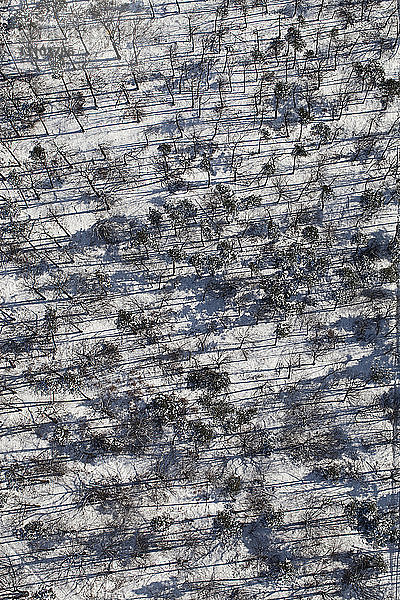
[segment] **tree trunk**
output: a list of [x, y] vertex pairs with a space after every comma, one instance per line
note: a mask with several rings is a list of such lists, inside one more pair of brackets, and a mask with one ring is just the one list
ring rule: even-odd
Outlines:
[[303, 122], [301, 119], [300, 124], [300, 130], [298, 140], [300, 143], [302, 136], [303, 126]]
[[98, 108], [96, 97], [94, 93], [93, 87], [87, 72], [85, 68], [83, 67], [82, 66], [83, 73], [84, 71], [85, 78], [89, 88], [91, 95], [93, 99], [95, 109], [99, 109]]
[[107, 25], [103, 23], [103, 25], [107, 33], [111, 44], [115, 54], [117, 60], [121, 60], [121, 56], [119, 52], [118, 48], [115, 41], [113, 33]]
[[86, 45], [80, 30], [79, 27], [74, 27], [75, 31], [76, 31], [80, 41], [84, 49], [86, 55], [89, 56], [90, 53]]

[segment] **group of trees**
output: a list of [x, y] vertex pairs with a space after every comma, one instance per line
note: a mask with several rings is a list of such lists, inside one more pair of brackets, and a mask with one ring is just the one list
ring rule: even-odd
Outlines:
[[[0, 295], [1, 405], [4, 430], [12, 441], [2, 446], [2, 532], [12, 544], [0, 557], [0, 597], [51, 600], [64, 596], [103, 600], [130, 597], [245, 600], [279, 596], [353, 599], [389, 598], [398, 581], [398, 316], [398, 109], [400, 82], [390, 63], [400, 32], [397, 13], [387, 2], [337, 3], [296, 1], [284, 7], [264, 0], [146, 2], [41, 0], [32, 5], [11, 3], [3, 12], [0, 35], [0, 255], [4, 284]], [[169, 565], [162, 584], [154, 574]]]

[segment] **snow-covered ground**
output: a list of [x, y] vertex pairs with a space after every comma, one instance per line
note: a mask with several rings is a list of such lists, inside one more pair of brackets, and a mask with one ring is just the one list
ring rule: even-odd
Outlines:
[[273, 1], [215, 0], [121, 2], [117, 0], [45, 0], [29, 3], [10, 1], [1, 5], [1, 177], [0, 209], [1, 303], [1, 509], [0, 599], [179, 600], [399, 599], [400, 479], [398, 419], [400, 290], [399, 281], [399, 14], [395, 2], [372, 0]]

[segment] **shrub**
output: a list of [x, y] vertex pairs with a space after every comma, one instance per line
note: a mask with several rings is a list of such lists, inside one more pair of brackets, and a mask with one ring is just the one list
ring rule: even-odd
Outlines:
[[230, 187], [224, 184], [217, 184], [213, 190], [210, 196], [210, 203], [214, 208], [221, 207], [229, 214], [235, 213], [237, 207], [238, 201]]
[[360, 478], [354, 465], [352, 462], [337, 460], [335, 460], [327, 464], [318, 466], [313, 469], [313, 473], [323, 478], [333, 482], [346, 481], [350, 479], [358, 479]]
[[121, 355], [118, 346], [112, 342], [102, 341], [95, 344], [91, 347], [83, 347], [76, 352], [76, 360], [79, 361], [79, 368], [84, 371], [89, 371], [96, 370], [100, 368], [105, 368], [110, 369], [118, 365], [121, 359]]
[[378, 402], [383, 411], [388, 415], [389, 419], [394, 420], [399, 412], [400, 408], [400, 395], [398, 391], [394, 389], [392, 389], [387, 392], [385, 392], [378, 398]]
[[379, 91], [381, 95], [380, 99], [383, 107], [386, 109], [390, 103], [400, 96], [400, 83], [398, 80], [391, 78], [385, 78], [378, 86]]
[[34, 540], [45, 535], [45, 527], [43, 522], [39, 520], [33, 520], [26, 524], [16, 532], [18, 538], [26, 540]]
[[383, 283], [396, 283], [399, 278], [399, 271], [398, 266], [395, 262], [389, 265], [389, 266], [381, 268], [379, 271], [380, 279]]
[[240, 533], [242, 529], [242, 525], [238, 521], [230, 509], [227, 508], [223, 510], [218, 512], [217, 513], [213, 521], [213, 528], [217, 536], [223, 539], [227, 539], [237, 537]]
[[167, 423], [174, 422], [184, 417], [186, 413], [186, 400], [182, 398], [177, 397], [172, 394], [161, 394], [161, 393], [152, 398], [152, 409], [157, 418], [163, 423]]
[[211, 425], [200, 420], [190, 422], [190, 427], [193, 436], [197, 442], [207, 444], [211, 442], [214, 437], [214, 431]]
[[307, 225], [309, 226], [304, 227], [302, 231], [302, 235], [308, 242], [313, 243], [317, 242], [319, 239], [319, 233], [318, 228], [312, 225]]
[[223, 482], [223, 488], [224, 493], [234, 496], [238, 494], [240, 491], [242, 487], [242, 482], [240, 477], [233, 474], [231, 474], [226, 477]]
[[164, 207], [166, 213], [171, 220], [175, 225], [186, 225], [193, 221], [197, 214], [197, 209], [193, 203], [188, 199], [184, 199], [177, 201], [173, 202], [171, 201], [166, 203]]
[[257, 455], [270, 456], [274, 449], [274, 447], [267, 431], [262, 429], [255, 428], [240, 435], [242, 451], [245, 456], [255, 456]]
[[400, 539], [400, 525], [395, 510], [390, 509], [386, 510], [379, 508], [374, 500], [370, 499], [359, 500], [355, 499], [347, 505], [345, 511], [349, 524], [354, 527], [369, 540], [377, 544], [386, 544], [389, 542], [398, 542]]
[[152, 225], [158, 228], [160, 227], [163, 217], [162, 213], [158, 210], [157, 209], [149, 208], [149, 212], [148, 219], [151, 225]]
[[360, 204], [363, 209], [363, 216], [368, 218], [376, 214], [383, 205], [385, 200], [384, 196], [382, 192], [378, 190], [365, 190], [365, 192], [361, 195], [360, 200]]
[[132, 230], [130, 235], [131, 241], [134, 246], [140, 247], [141, 245], [145, 246], [149, 244], [151, 240], [151, 234], [150, 230], [146, 227], [140, 227], [142, 228], [136, 230]]
[[389, 381], [392, 374], [391, 368], [378, 364], [380, 363], [373, 363], [370, 367], [368, 381], [379, 385]]
[[228, 373], [222, 371], [222, 372], [207, 366], [207, 367], [191, 370], [187, 376], [187, 384], [189, 388], [197, 390], [203, 390], [205, 389], [211, 392], [219, 393], [227, 389], [230, 383], [230, 379]]
[[225, 421], [229, 417], [233, 417], [235, 412], [234, 406], [230, 403], [223, 399], [218, 399], [215, 401], [206, 398], [203, 402], [211, 416], [221, 421]]
[[258, 207], [262, 205], [263, 199], [261, 196], [257, 195], [251, 195], [241, 199], [238, 208], [242, 210], [245, 210]]
[[284, 511], [280, 508], [275, 508], [271, 502], [271, 495], [267, 493], [264, 489], [257, 489], [250, 492], [248, 498], [248, 504], [250, 512], [259, 517], [260, 521], [264, 527], [268, 527], [270, 528], [278, 526], [282, 524], [284, 519]]
[[137, 315], [132, 311], [128, 311], [121, 308], [118, 312], [116, 323], [116, 327], [127, 333], [138, 334], [143, 333], [152, 338], [152, 331], [157, 322], [154, 318], [141, 315]]
[[56, 599], [56, 595], [52, 587], [42, 586], [40, 588], [32, 593], [31, 598], [33, 600], [54, 600]]
[[263, 525], [269, 528], [273, 528], [278, 526], [282, 524], [284, 520], [284, 511], [280, 508], [275, 508], [270, 502], [266, 502], [262, 509], [261, 519]]
[[295, 567], [292, 560], [277, 553], [271, 553], [267, 558], [267, 569], [260, 570], [259, 576], [267, 579], [278, 580], [291, 578], [295, 573]]
[[55, 526], [51, 523], [47, 524], [39, 519], [29, 522], [15, 532], [18, 538], [27, 542], [29, 547], [32, 551], [48, 551], [53, 550], [56, 546], [60, 544], [61, 539], [67, 532]]
[[148, 537], [139, 531], [129, 534], [115, 529], [115, 530], [94, 535], [88, 539], [87, 543], [89, 547], [93, 551], [101, 558], [117, 561], [123, 565], [129, 564], [134, 559], [144, 559], [149, 551], [149, 541]]
[[235, 430], [239, 429], [245, 425], [248, 425], [257, 413], [257, 409], [252, 407], [247, 408], [243, 407], [239, 407], [234, 410], [234, 414], [230, 424], [231, 430]]
[[356, 62], [352, 65], [355, 73], [356, 78], [360, 79], [367, 88], [373, 88], [382, 85], [383, 81], [384, 81], [385, 73], [383, 68], [377, 60], [372, 60], [366, 63]]
[[388, 567], [382, 554], [359, 554], [354, 557], [349, 567], [343, 573], [342, 581], [345, 585], [356, 584], [363, 580], [367, 580], [387, 572]]
[[285, 39], [291, 47], [292, 46], [295, 51], [301, 50], [305, 47], [305, 43], [301, 35], [299, 28], [293, 27], [295, 26], [290, 26], [286, 32]]
[[152, 518], [150, 524], [152, 529], [157, 532], [160, 532], [168, 530], [174, 522], [172, 518], [165, 514], [161, 514], [163, 515], [158, 515]]
[[365, 317], [360, 315], [360, 316], [355, 317], [352, 326], [354, 333], [354, 337], [358, 342], [367, 343], [374, 343], [378, 332], [377, 327], [378, 323], [376, 318], [371, 318]]

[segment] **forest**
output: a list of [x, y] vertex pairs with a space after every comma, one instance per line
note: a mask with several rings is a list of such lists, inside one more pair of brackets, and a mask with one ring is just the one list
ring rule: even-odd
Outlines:
[[0, 0], [0, 600], [400, 600], [400, 2], [390, 0]]

